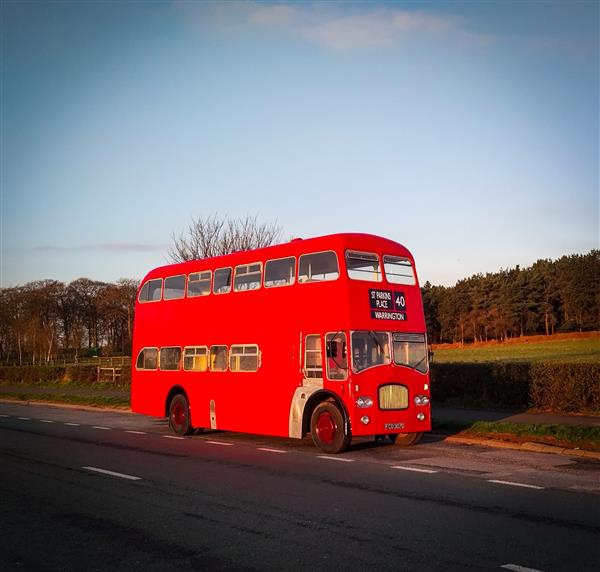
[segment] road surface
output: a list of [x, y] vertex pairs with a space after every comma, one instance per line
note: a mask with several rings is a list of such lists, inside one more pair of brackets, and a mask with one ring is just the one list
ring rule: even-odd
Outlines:
[[2, 540], [0, 570], [508, 570], [574, 571], [597, 570], [600, 559], [600, 462], [536, 453], [447, 444], [431, 437], [409, 450], [361, 439], [345, 455], [325, 456], [308, 442], [220, 432], [177, 438], [169, 433], [164, 421], [131, 414], [0, 403], [0, 533]]

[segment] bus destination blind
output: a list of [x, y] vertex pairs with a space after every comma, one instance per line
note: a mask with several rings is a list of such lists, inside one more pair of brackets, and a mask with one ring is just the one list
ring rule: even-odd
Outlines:
[[387, 290], [370, 289], [369, 293], [371, 313], [371, 318], [388, 320], [403, 321], [407, 320], [406, 303], [406, 299], [403, 292]]

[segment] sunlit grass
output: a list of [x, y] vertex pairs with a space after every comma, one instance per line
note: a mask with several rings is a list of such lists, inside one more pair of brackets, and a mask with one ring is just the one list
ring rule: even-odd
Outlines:
[[470, 362], [495, 362], [499, 361], [516, 362], [549, 361], [570, 361], [584, 363], [600, 363], [600, 337], [590, 338], [564, 340], [554, 340], [539, 342], [514, 342], [500, 343], [481, 346], [466, 345], [460, 348], [453, 348], [449, 349], [441, 348], [434, 349], [433, 363]]

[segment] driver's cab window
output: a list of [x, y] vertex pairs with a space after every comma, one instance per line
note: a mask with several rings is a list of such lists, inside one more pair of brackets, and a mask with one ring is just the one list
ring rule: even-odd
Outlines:
[[346, 380], [348, 373], [348, 364], [347, 345], [346, 334], [341, 331], [336, 333], [331, 333], [326, 335], [327, 375], [328, 379], [335, 380]]

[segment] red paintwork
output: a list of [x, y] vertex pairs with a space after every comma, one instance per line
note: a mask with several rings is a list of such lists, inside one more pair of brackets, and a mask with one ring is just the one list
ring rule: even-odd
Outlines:
[[[370, 330], [425, 333], [425, 324], [419, 285], [410, 286], [387, 283], [385, 279], [377, 283], [348, 279], [345, 268], [345, 250], [353, 250], [403, 256], [415, 262], [406, 247], [387, 239], [367, 234], [338, 234], [323, 237], [294, 241], [276, 246], [219, 257], [164, 266], [150, 271], [141, 284], [151, 279], [258, 262], [266, 260], [296, 256], [296, 283], [288, 286], [147, 303], [136, 302], [133, 348], [131, 403], [133, 411], [159, 417], [167, 417], [166, 402], [169, 391], [175, 386], [183, 387], [189, 399], [192, 423], [196, 427], [211, 427], [209, 401], [215, 400], [218, 429], [282, 436], [289, 436], [290, 407], [295, 390], [303, 384], [303, 349], [299, 343], [310, 333], [323, 335], [344, 330], [349, 338], [349, 330]], [[429, 395], [429, 376], [406, 367], [390, 365], [371, 368], [357, 374], [350, 370], [346, 381], [327, 381], [324, 364], [324, 389], [339, 397], [347, 411], [353, 436], [430, 430], [430, 407], [414, 407], [413, 398], [416, 394]], [[138, 371], [135, 366], [138, 353], [143, 347], [188, 346], [210, 345], [257, 344], [262, 354], [261, 366], [257, 372]], [[306, 283], [297, 283], [297, 260], [300, 254], [328, 251], [336, 251], [341, 275], [336, 281]], [[368, 292], [371, 288], [401, 290], [407, 295], [407, 321], [371, 319]], [[391, 382], [405, 384], [409, 389], [409, 408], [401, 411], [380, 411], [377, 406], [377, 388]], [[366, 409], [357, 408], [354, 400], [360, 396], [371, 396], [375, 405]], [[403, 430], [386, 430], [383, 423], [405, 423]], [[420, 410], [426, 414], [426, 421], [418, 421], [415, 416]], [[366, 414], [372, 419], [367, 427], [359, 421]]]

